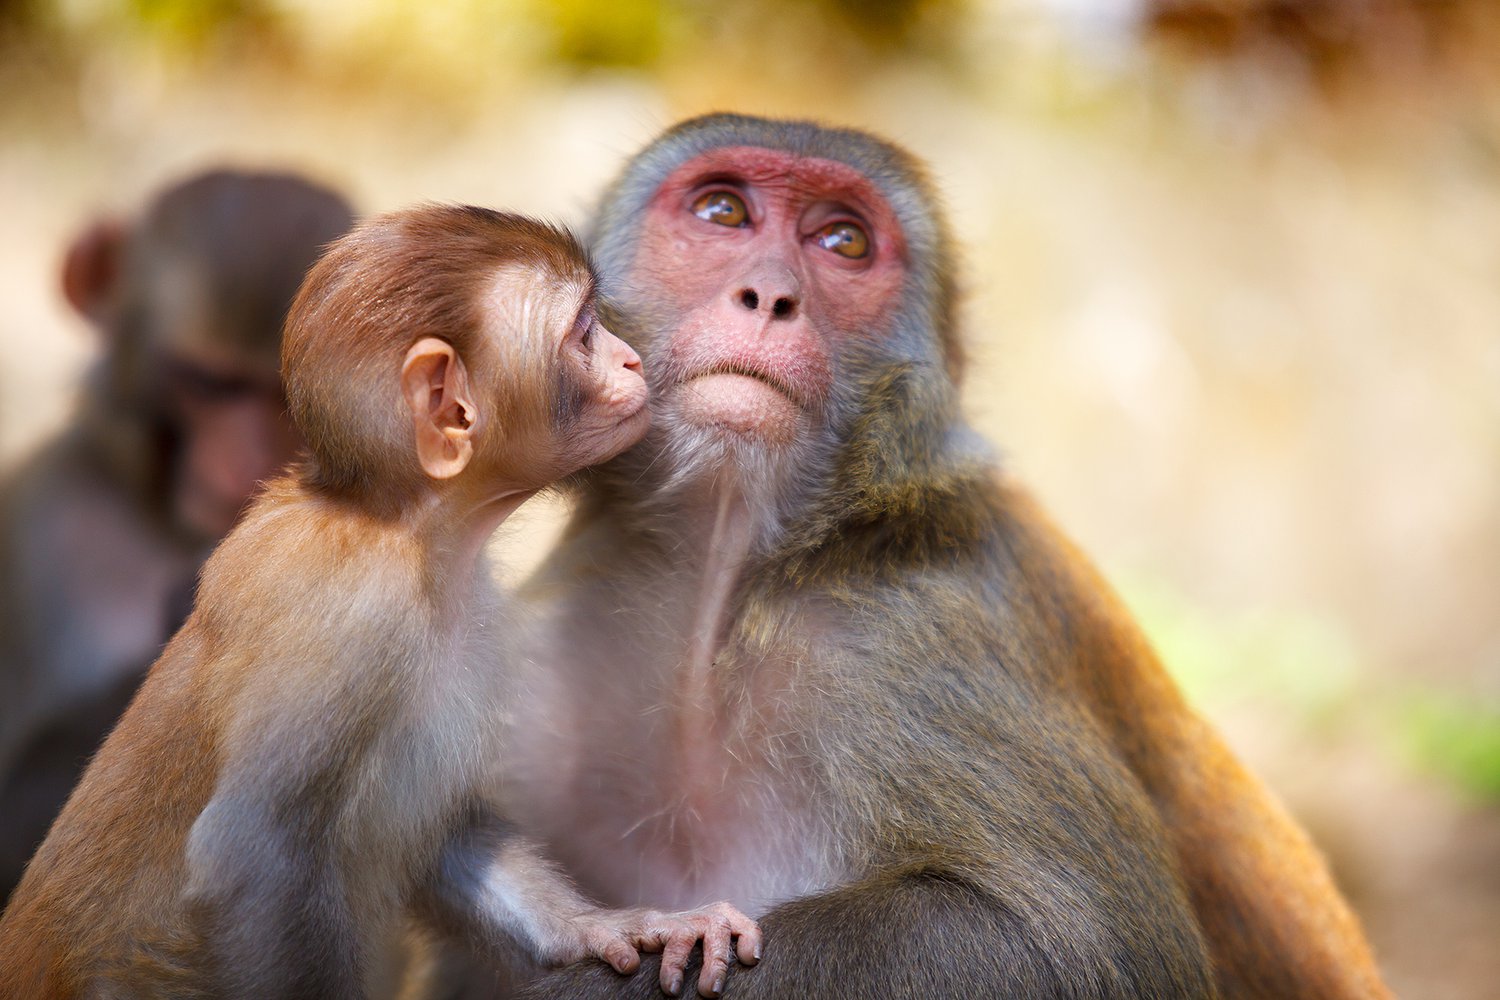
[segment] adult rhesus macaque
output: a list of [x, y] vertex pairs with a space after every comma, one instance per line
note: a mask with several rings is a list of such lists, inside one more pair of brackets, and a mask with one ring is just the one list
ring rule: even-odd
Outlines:
[[[959, 413], [952, 242], [921, 168], [908, 154], [868, 135], [798, 123], [714, 115], [676, 126], [632, 161], [597, 211], [592, 247], [614, 324], [643, 356], [653, 396], [651, 433], [594, 478], [565, 536], [531, 590], [544, 622], [532, 653], [531, 712], [515, 722], [507, 763], [509, 815], [543, 842], [588, 893], [609, 904], [684, 907], [724, 898], [762, 919], [766, 960], [729, 978], [725, 997], [1384, 997], [1362, 933], [1307, 838], [1181, 698], [1116, 597], [968, 429]], [[577, 967], [549, 975], [530, 988], [536, 997], [646, 996], [653, 985], [646, 969], [629, 981]]]
[[278, 372], [281, 326], [297, 287], [321, 248], [352, 225], [351, 209], [339, 194], [291, 175], [222, 172], [205, 173], [160, 193], [134, 221], [97, 221], [72, 245], [62, 267], [67, 300], [99, 331], [103, 347], [70, 426], [44, 444], [0, 486], [0, 772], [0, 898], [8, 895], [80, 773], [189, 607], [195, 572], [213, 544], [228, 530], [253, 490], [290, 460], [299, 441], [285, 413]]
[[[638, 949], [668, 949], [660, 981], [675, 992], [688, 955], [701, 935], [712, 953], [755, 959], [757, 927], [725, 904], [672, 915], [650, 910], [603, 911], [587, 901], [476, 793], [491, 752], [482, 739], [506, 710], [489, 631], [503, 613], [480, 550], [497, 525], [536, 490], [637, 442], [649, 421], [638, 356], [597, 321], [587, 260], [569, 235], [523, 218], [474, 208], [435, 207], [378, 217], [337, 242], [311, 272], [288, 317], [284, 366], [290, 405], [312, 457], [267, 488], [205, 565], [196, 607], [93, 762], [27, 870], [0, 925], [0, 995], [10, 998], [95, 996], [342, 997], [361, 996], [374, 954], [412, 912], [502, 955], [518, 945], [544, 964], [598, 956], [623, 973], [639, 966]], [[725, 973], [718, 966], [699, 979], [704, 996]]]

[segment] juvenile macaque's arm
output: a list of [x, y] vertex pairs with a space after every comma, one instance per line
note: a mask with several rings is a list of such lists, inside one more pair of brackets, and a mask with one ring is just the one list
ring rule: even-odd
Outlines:
[[542, 964], [556, 967], [596, 956], [624, 975], [636, 971], [641, 951], [662, 953], [660, 979], [662, 990], [675, 997], [682, 989], [685, 966], [697, 942], [703, 941], [704, 959], [697, 986], [700, 996], [715, 997], [722, 991], [732, 962], [753, 966], [760, 956], [761, 936], [757, 924], [728, 903], [717, 903], [694, 910], [672, 913], [642, 908], [615, 910], [600, 907], [581, 896], [567, 877], [542, 854], [538, 846], [515, 833], [512, 827], [492, 815], [476, 815], [468, 826], [448, 843], [423, 898], [423, 909], [443, 930], [463, 936], [485, 953], [500, 956], [504, 940], [519, 943]]

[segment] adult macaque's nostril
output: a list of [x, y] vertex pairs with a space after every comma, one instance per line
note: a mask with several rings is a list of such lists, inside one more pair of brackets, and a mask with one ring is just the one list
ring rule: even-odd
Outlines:
[[775, 319], [788, 319], [796, 315], [799, 298], [794, 290], [772, 288], [763, 299], [756, 287], [748, 286], [742, 288], [737, 294], [736, 299], [741, 306], [753, 312], [758, 311], [763, 301], [768, 305], [771, 316]]

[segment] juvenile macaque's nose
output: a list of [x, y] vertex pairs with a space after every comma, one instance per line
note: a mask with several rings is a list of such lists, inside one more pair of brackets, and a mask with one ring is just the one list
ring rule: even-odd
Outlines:
[[638, 353], [627, 343], [616, 337], [617, 349], [617, 360], [625, 368], [639, 373], [641, 369], [641, 360]]

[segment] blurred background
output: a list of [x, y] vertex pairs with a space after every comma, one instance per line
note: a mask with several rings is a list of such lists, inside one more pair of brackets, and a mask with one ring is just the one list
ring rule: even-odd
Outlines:
[[[462, 0], [446, 4], [408, 0], [0, 0], [0, 462], [11, 465], [64, 420], [97, 341], [63, 303], [57, 272], [66, 242], [98, 211], [131, 212], [161, 186], [208, 166], [292, 168], [346, 191], [365, 213], [425, 200], [476, 202], [584, 224], [592, 199], [630, 153], [677, 118], [711, 109], [800, 116], [871, 128], [930, 162], [962, 243], [972, 363], [965, 396], [972, 418], [1121, 589], [1190, 694], [1315, 834], [1364, 920], [1392, 987], [1408, 998], [1491, 998], [1500, 973], [1500, 8], [1486, 0], [750, 0], [723, 6], [703, 0]], [[563, 512], [556, 504], [532, 512], [499, 543], [516, 576], [536, 562]]]

